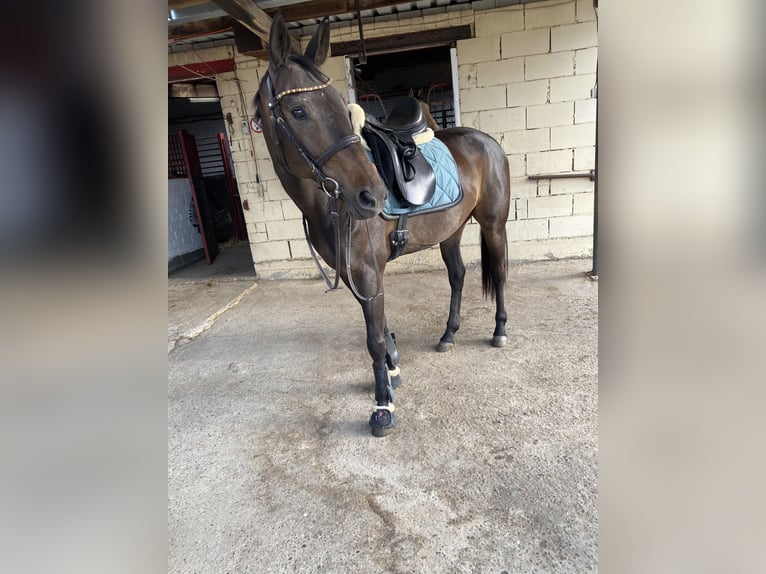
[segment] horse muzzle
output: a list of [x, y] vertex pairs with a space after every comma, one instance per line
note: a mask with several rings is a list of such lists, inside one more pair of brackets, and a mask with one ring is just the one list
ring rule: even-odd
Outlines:
[[363, 188], [350, 194], [346, 198], [346, 202], [353, 217], [357, 219], [368, 219], [379, 215], [383, 209], [385, 202], [385, 195], [376, 194], [372, 189]]

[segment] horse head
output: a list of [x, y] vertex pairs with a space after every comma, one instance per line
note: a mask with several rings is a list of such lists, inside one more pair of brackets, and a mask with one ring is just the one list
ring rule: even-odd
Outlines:
[[387, 190], [375, 167], [368, 159], [357, 135], [353, 134], [347, 106], [340, 94], [331, 85], [331, 80], [319, 69], [327, 57], [329, 49], [329, 20], [323, 19], [302, 56], [290, 53], [291, 40], [281, 12], [274, 17], [270, 34], [270, 64], [256, 97], [256, 113], [261, 119], [269, 150], [279, 173], [280, 169], [302, 179], [315, 179], [318, 185], [328, 196], [343, 198], [352, 217], [366, 219], [378, 215], [383, 208]]

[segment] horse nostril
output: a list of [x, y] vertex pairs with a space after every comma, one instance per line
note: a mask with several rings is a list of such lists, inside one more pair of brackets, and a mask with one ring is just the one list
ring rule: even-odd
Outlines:
[[377, 209], [377, 202], [372, 194], [367, 190], [361, 190], [358, 195], [359, 202], [362, 207], [368, 209]]

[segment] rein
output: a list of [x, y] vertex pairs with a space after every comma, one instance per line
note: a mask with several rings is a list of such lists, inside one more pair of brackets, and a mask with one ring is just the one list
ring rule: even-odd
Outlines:
[[[331, 80], [314, 86], [284, 90], [276, 94], [269, 74], [265, 82], [269, 96], [268, 107], [271, 113], [272, 124], [275, 129], [275, 140], [279, 164], [293, 176], [298, 177], [289, 167], [286, 162], [279, 136], [280, 129], [285, 134], [314, 175], [317, 185], [331, 201], [331, 220], [335, 233], [335, 246], [336, 264], [334, 284], [331, 284], [329, 277], [322, 267], [311, 242], [306, 217], [302, 216], [304, 232], [312, 257], [328, 287], [328, 291], [339, 290], [339, 268], [341, 256], [341, 237], [337, 202], [340, 197], [340, 186], [338, 182], [324, 173], [321, 168], [332, 157], [346, 147], [362, 141], [358, 133], [345, 136], [332, 145], [315, 160], [310, 155], [301, 144], [285, 119], [280, 107], [281, 98], [287, 95], [322, 90], [330, 85]], [[348, 222], [348, 230], [346, 238], [346, 265], [349, 287], [358, 299], [369, 302], [382, 295], [380, 272], [376, 265], [376, 294], [369, 297], [363, 296], [356, 287], [353, 280], [350, 260], [351, 250], [351, 217], [347, 216]], [[367, 227], [368, 242], [372, 253], [372, 243], [368, 224]], [[330, 189], [326, 186], [330, 182]]]
[[[332, 221], [335, 232], [336, 258], [336, 271], [334, 284], [331, 284], [329, 277], [321, 265], [311, 242], [310, 236], [307, 223], [307, 219], [303, 216], [303, 222], [304, 234], [312, 257], [328, 287], [325, 292], [338, 290], [339, 280], [338, 266], [340, 265], [340, 247], [341, 243], [340, 232], [340, 227], [338, 224], [338, 214], [334, 202], [331, 214]], [[348, 230], [346, 238], [346, 267], [349, 286], [355, 296], [362, 301], [369, 302], [382, 295], [380, 276], [377, 266], [375, 266], [376, 272], [376, 294], [365, 298], [356, 287], [352, 277], [351, 260], [351, 243], [350, 239], [351, 233], [352, 219], [348, 216]], [[368, 223], [365, 221], [368, 239], [368, 244], [372, 254], [372, 242]]]

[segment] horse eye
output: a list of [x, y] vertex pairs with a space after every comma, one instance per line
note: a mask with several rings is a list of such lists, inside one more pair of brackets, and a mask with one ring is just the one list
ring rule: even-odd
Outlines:
[[295, 119], [300, 120], [306, 119], [307, 115], [305, 109], [301, 107], [296, 107], [291, 110], [291, 114]]

